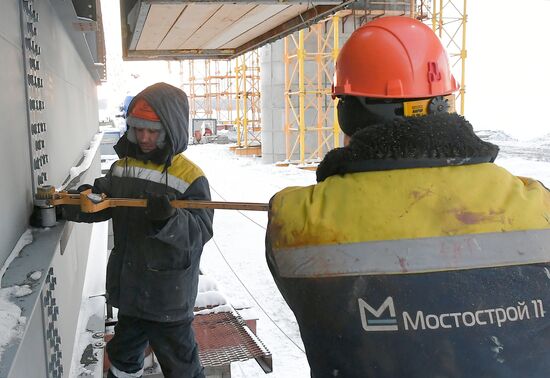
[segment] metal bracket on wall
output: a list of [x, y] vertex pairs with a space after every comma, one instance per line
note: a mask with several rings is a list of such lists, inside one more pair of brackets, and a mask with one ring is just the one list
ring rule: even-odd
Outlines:
[[47, 136], [47, 128], [44, 115], [45, 117], [46, 104], [43, 91], [44, 83], [41, 73], [41, 47], [38, 42], [40, 29], [38, 25], [40, 17], [36, 9], [34, 0], [21, 0], [21, 5], [20, 9], [21, 17], [22, 49], [26, 83], [27, 111], [29, 136], [30, 162], [32, 174], [32, 178], [33, 192], [37, 187], [48, 183], [48, 171]]

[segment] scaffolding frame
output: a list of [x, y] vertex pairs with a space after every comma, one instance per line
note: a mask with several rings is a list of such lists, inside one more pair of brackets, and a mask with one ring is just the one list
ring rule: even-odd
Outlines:
[[260, 74], [259, 51], [255, 49], [236, 58], [235, 67], [236, 112], [235, 125], [237, 132], [237, 137], [236, 148], [242, 148], [257, 147], [261, 146], [261, 120], [260, 97]]
[[[190, 113], [190, 119], [201, 118], [212, 118], [212, 106], [209, 88], [205, 79], [207, 75], [207, 60], [189, 60], [188, 63], [189, 77], [188, 75], [189, 82], [182, 84], [188, 87], [188, 94]], [[200, 67], [202, 64], [202, 70]]]
[[[396, 15], [415, 18], [431, 25], [434, 31], [440, 37], [450, 56], [450, 64], [459, 79], [460, 89], [456, 99], [460, 104], [459, 112], [464, 115], [465, 93], [466, 28], [467, 17], [466, 10], [467, 0], [419, 0], [389, 1], [364, 0], [363, 4], [348, 10], [339, 12], [331, 18], [322, 21], [306, 29], [285, 37], [284, 42], [285, 88], [285, 122], [284, 126], [286, 147], [285, 152], [287, 161], [278, 164], [298, 163], [302, 165], [319, 161], [327, 150], [339, 147], [340, 131], [338, 124], [336, 107], [337, 100], [325, 101], [328, 106], [324, 107], [323, 102], [330, 95], [335, 63], [339, 52], [339, 30], [352, 18], [354, 30], [366, 22], [383, 16]], [[306, 52], [306, 42], [313, 38], [318, 38], [317, 50]], [[317, 145], [311, 149], [311, 141], [306, 139], [311, 132], [317, 132]], [[305, 69], [306, 65], [314, 61], [317, 65], [310, 76]], [[332, 114], [332, 126], [327, 126], [328, 114]], [[299, 160], [292, 160], [297, 154]], [[328, 43], [331, 38], [332, 44]]]
[[460, 89], [456, 97], [457, 102], [460, 106], [459, 111], [461, 115], [464, 115], [465, 107], [466, 81], [466, 60], [467, 56], [466, 41], [467, 9], [467, 0], [421, 0], [418, 9], [418, 18], [432, 27], [444, 45], [449, 55], [451, 68], [459, 79], [460, 85]]
[[[300, 164], [317, 162], [324, 156], [325, 152], [333, 148], [339, 147], [340, 141], [340, 131], [337, 118], [336, 106], [337, 100], [331, 98], [331, 87], [336, 59], [339, 53], [340, 19], [337, 14], [312, 26], [307, 31], [303, 29], [284, 38], [285, 88], [285, 131], [286, 149], [285, 153], [287, 161], [292, 161], [292, 157], [298, 152]], [[316, 147], [310, 152], [306, 150], [306, 135], [311, 133], [316, 134]], [[315, 50], [307, 52], [305, 45], [309, 42], [315, 46]], [[310, 67], [314, 64], [315, 70], [306, 70], [306, 66]]]
[[234, 127], [237, 134], [236, 147], [242, 149], [251, 147], [258, 148], [261, 144], [260, 76], [259, 51], [255, 50], [231, 60], [218, 59], [204, 60], [188, 60], [189, 81], [183, 84], [189, 96], [190, 114], [191, 119], [216, 119], [218, 128], [230, 129]]
[[[233, 125], [233, 107], [235, 94], [232, 88], [233, 84], [234, 74], [232, 74], [232, 62], [228, 60], [188, 60], [189, 78], [189, 82], [184, 84], [188, 89], [191, 118], [216, 118], [221, 125]], [[226, 106], [222, 110], [222, 103]]]
[[233, 116], [236, 93], [234, 87], [235, 75], [232, 68], [235, 63], [231, 60], [205, 60], [205, 74], [204, 79], [206, 86], [206, 97], [213, 114], [213, 118], [217, 119], [218, 127], [228, 128], [234, 125], [234, 116]]

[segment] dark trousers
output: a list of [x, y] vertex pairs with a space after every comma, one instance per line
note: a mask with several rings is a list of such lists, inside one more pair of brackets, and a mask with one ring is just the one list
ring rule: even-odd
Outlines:
[[[144, 353], [146, 348], [150, 344], [161, 366], [164, 377], [169, 378], [204, 378], [203, 368], [200, 363], [198, 352], [198, 347], [196, 343], [193, 330], [189, 321], [175, 322], [157, 322], [119, 315], [115, 330], [115, 336], [107, 343], [107, 352], [112, 365], [120, 371], [127, 373], [134, 373], [140, 371], [144, 364]], [[110, 371], [110, 376], [114, 373]]]

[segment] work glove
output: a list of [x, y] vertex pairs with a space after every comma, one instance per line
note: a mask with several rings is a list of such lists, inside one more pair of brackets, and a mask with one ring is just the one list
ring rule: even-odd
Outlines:
[[[75, 205], [61, 205], [56, 207], [56, 215], [58, 220], [61, 219], [76, 221], [79, 219], [80, 207]], [[91, 189], [93, 193], [97, 194], [101, 194], [101, 191], [96, 187], [92, 185], [88, 184], [82, 184], [76, 189], [72, 189], [68, 190], [68, 194], [79, 194], [87, 189]]]
[[77, 192], [79, 193], [84, 191], [88, 189], [91, 189], [93, 194], [94, 193], [97, 194], [101, 194], [101, 191], [96, 187], [92, 185], [88, 184], [82, 184], [77, 188]]
[[175, 199], [174, 195], [151, 193], [146, 193], [147, 203], [147, 207], [145, 211], [146, 216], [152, 221], [157, 222], [162, 221], [166, 221], [176, 213], [176, 209], [171, 206], [170, 201], [171, 199]]

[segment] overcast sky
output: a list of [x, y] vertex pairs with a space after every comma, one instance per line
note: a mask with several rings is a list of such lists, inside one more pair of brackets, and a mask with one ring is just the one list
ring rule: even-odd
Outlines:
[[[465, 114], [476, 130], [486, 129], [501, 130], [519, 139], [529, 139], [550, 133], [550, 117], [545, 114], [545, 110], [550, 108], [550, 24], [550, 0], [525, 0], [520, 3], [512, 0], [474, 0], [467, 3], [468, 18], [466, 44], [468, 55], [466, 66], [466, 97]], [[154, 82], [171, 80], [165, 62], [128, 62], [121, 64], [120, 22], [118, 1], [102, 0], [102, 9], [105, 28], [108, 59], [107, 65], [110, 82], [101, 89], [99, 94], [121, 100], [127, 92], [135, 92]], [[140, 73], [140, 78], [133, 78], [129, 73]]]
[[524, 139], [550, 134], [550, 117], [544, 113], [550, 106], [550, 0], [525, 0], [521, 2], [506, 0], [475, 0], [468, 2], [467, 44], [468, 54], [466, 72], [466, 116], [472, 123], [475, 129], [500, 129], [517, 138]]

